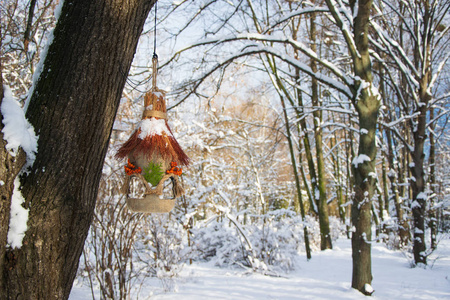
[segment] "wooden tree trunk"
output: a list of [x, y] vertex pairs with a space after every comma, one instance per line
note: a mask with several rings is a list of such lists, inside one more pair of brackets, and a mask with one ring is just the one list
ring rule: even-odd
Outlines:
[[358, 98], [354, 98], [354, 104], [358, 114], [360, 129], [365, 129], [365, 133], [361, 132], [359, 140], [358, 159], [364, 155], [370, 159], [363, 162], [357, 165], [353, 165], [353, 172], [355, 180], [355, 195], [352, 207], [352, 222], [356, 229], [352, 236], [352, 254], [353, 262], [352, 287], [366, 294], [370, 294], [371, 290], [367, 290], [366, 284], [371, 284], [372, 279], [371, 264], [371, 203], [376, 186], [375, 165], [377, 149], [376, 144], [376, 134], [378, 113], [381, 103], [379, 96], [373, 93], [372, 88], [373, 83], [372, 76], [372, 70], [368, 46], [368, 35], [369, 17], [371, 13], [372, 4], [372, 0], [366, 0], [362, 1], [358, 1], [357, 15], [354, 26], [354, 35], [356, 47], [360, 56], [353, 58], [355, 75], [359, 76], [369, 87], [362, 90]]
[[[431, 191], [434, 196], [429, 199], [430, 207], [428, 214], [429, 221], [430, 235], [431, 238], [430, 243], [430, 247], [434, 250], [437, 246], [437, 221], [436, 210], [434, 206], [435, 204], [435, 198], [438, 194], [436, 176], [436, 165], [435, 167], [436, 159], [436, 143], [434, 135], [435, 125], [433, 124], [430, 129], [430, 138], [429, 136], [430, 141], [429, 160], [429, 182]], [[434, 112], [433, 108], [430, 108], [430, 120], [434, 120]]]
[[[332, 245], [330, 232], [328, 208], [327, 202], [325, 170], [323, 152], [322, 130], [321, 126], [322, 118], [322, 113], [319, 109], [320, 105], [319, 96], [319, 86], [316, 78], [312, 77], [311, 80], [311, 86], [314, 123], [314, 135], [316, 152], [317, 172], [317, 183], [314, 190], [314, 199], [317, 203], [318, 209], [319, 222], [321, 239], [321, 250], [332, 249]], [[311, 50], [317, 53], [316, 36], [317, 34], [315, 24], [316, 20], [315, 13], [312, 13], [310, 19], [310, 32]], [[318, 72], [317, 62], [313, 59], [311, 59], [310, 65], [313, 72]]]
[[[338, 206], [338, 211], [340, 219], [343, 224], [347, 224], [346, 216], [345, 203], [343, 197], [343, 185], [341, 172], [340, 159], [340, 147], [336, 147], [337, 154], [333, 155], [332, 156], [336, 190], [335, 189]], [[336, 146], [337, 142], [337, 132], [335, 132], [333, 137], [330, 142], [330, 148], [332, 149]], [[333, 117], [333, 124], [335, 121]]]
[[[396, 178], [394, 170], [396, 169], [394, 161], [394, 156], [393, 141], [391, 137], [391, 134], [388, 130], [386, 133], [386, 137], [388, 145], [388, 164], [391, 171], [390, 171], [388, 176], [390, 181], [391, 191], [391, 198], [389, 198], [393, 200], [395, 206], [397, 222], [399, 227], [398, 232], [400, 238], [400, 242], [399, 246], [401, 247], [408, 244], [410, 240], [410, 228], [409, 224], [404, 215], [404, 210], [400, 198], [398, 187], [399, 180]], [[397, 174], [401, 174], [398, 171]]]
[[0, 299], [68, 299], [78, 266], [78, 262], [93, 214], [103, 162], [107, 150], [109, 138], [121, 95], [145, 20], [155, 1], [135, 0], [66, 0], [54, 32], [54, 39], [48, 51], [43, 70], [33, 93], [26, 115], [39, 137], [37, 158], [30, 172], [21, 178], [22, 192], [29, 210], [28, 228], [21, 249], [8, 250], [7, 256], [14, 257], [8, 268], [3, 268], [2, 284], [5, 288], [0, 291]]
[[[16, 157], [12, 156], [5, 148], [7, 144], [3, 137], [2, 131], [4, 127], [3, 122], [3, 118], [0, 114], [0, 177], [3, 183], [0, 186], [0, 270], [8, 269], [9, 265], [8, 262], [13, 261], [13, 257], [6, 257], [6, 251], [7, 237], [9, 226], [11, 202], [11, 198], [13, 191], [15, 178], [25, 163], [26, 155], [20, 148]], [[0, 107], [4, 98], [3, 83], [1, 72], [1, 59], [0, 62]], [[6, 286], [4, 278], [4, 273], [2, 272], [0, 276], [0, 298], [3, 299], [1, 292], [5, 290]]]
[[[368, 37], [369, 19], [372, 8], [372, 0], [361, 0], [356, 3], [358, 7], [354, 7], [356, 2], [350, 2], [352, 11], [357, 12], [354, 21], [353, 34], [350, 38], [344, 28], [334, 1], [326, 0], [327, 5], [337, 24], [342, 30], [352, 57], [354, 72], [361, 80], [355, 83], [352, 102], [358, 114], [359, 125], [361, 130], [359, 141], [358, 155], [355, 159], [352, 166], [353, 170], [355, 187], [355, 194], [352, 205], [352, 220], [355, 230], [352, 235], [352, 261], [353, 265], [352, 280], [352, 287], [367, 295], [373, 292], [368, 286], [372, 282], [371, 261], [371, 203], [376, 186], [375, 164], [377, 149], [375, 145], [378, 113], [381, 105], [380, 97], [373, 85], [372, 68], [368, 46]], [[362, 83], [364, 87], [360, 89]]]
[[416, 69], [421, 71], [420, 78], [416, 78], [419, 83], [418, 93], [420, 102], [415, 104], [415, 112], [419, 114], [413, 125], [413, 132], [414, 148], [411, 153], [413, 163], [409, 165], [412, 175], [411, 185], [412, 195], [412, 208], [414, 227], [414, 236], [413, 249], [415, 264], [427, 264], [425, 233], [426, 206], [428, 198], [425, 192], [426, 183], [424, 166], [425, 156], [424, 150], [426, 137], [427, 115], [429, 108], [429, 103], [432, 97], [430, 84], [432, 75], [431, 71], [432, 51], [430, 42], [432, 38], [429, 29], [433, 27], [435, 11], [430, 1], [423, 1], [421, 9], [423, 9], [423, 20], [415, 25], [415, 29], [421, 37], [421, 41], [415, 41], [414, 50], [414, 64]]
[[[306, 214], [302, 197], [302, 192], [300, 182], [294, 151], [289, 122], [286, 109], [284, 98], [280, 96], [281, 103], [283, 108], [283, 112], [285, 123], [290, 154], [296, 186], [297, 196], [299, 203], [300, 211], [303, 223], [305, 247], [306, 252], [307, 260], [311, 259], [311, 252], [309, 239], [308, 228], [306, 225]], [[300, 158], [300, 164], [301, 162], [301, 156]]]
[[428, 109], [427, 100], [424, 100], [422, 106], [418, 108], [419, 114], [417, 122], [417, 129], [413, 131], [414, 147], [411, 155], [413, 162], [410, 166], [413, 180], [411, 180], [412, 198], [412, 202], [411, 206], [413, 215], [414, 228], [413, 237], [413, 249], [415, 264], [427, 264], [425, 236], [425, 227], [426, 207], [427, 197], [425, 193], [425, 180], [424, 163], [425, 157], [424, 150], [426, 135], [426, 117]]
[[373, 97], [361, 95], [360, 102], [364, 101], [366, 105], [361, 104], [357, 106], [360, 128], [366, 129], [369, 133], [360, 135], [359, 143], [358, 156], [365, 155], [371, 159], [357, 165], [353, 164], [353, 170], [355, 186], [355, 194], [352, 206], [352, 220], [355, 230], [352, 235], [352, 256], [353, 260], [352, 287], [366, 294], [365, 284], [371, 284], [372, 279], [371, 264], [371, 202], [376, 186], [376, 179], [373, 175], [375, 171], [376, 148], [375, 141], [377, 117], [378, 111], [376, 101]]

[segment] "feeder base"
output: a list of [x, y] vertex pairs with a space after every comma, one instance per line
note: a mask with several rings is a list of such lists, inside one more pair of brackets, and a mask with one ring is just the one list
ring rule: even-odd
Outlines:
[[128, 209], [134, 212], [145, 213], [167, 213], [171, 211], [174, 207], [177, 199], [160, 199], [158, 195], [151, 194], [146, 196], [143, 198], [127, 198], [126, 200]]

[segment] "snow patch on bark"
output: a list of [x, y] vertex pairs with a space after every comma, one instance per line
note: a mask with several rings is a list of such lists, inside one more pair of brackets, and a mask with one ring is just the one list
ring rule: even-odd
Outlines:
[[428, 198], [427, 194], [425, 192], [421, 192], [417, 195], [416, 199], [418, 199], [427, 200]]
[[365, 294], [371, 295], [374, 291], [374, 290], [370, 284], [366, 283], [364, 286], [364, 290]]
[[360, 154], [360, 155], [354, 158], [352, 162], [352, 164], [356, 167], [354, 168], [358, 168], [358, 165], [361, 164], [362, 164], [367, 161], [371, 161], [370, 157], [364, 154]]
[[32, 165], [35, 159], [37, 151], [37, 143], [38, 139], [32, 126], [26, 118], [23, 110], [18, 102], [13, 96], [11, 90], [8, 86], [4, 86], [4, 97], [1, 106], [1, 112], [3, 116], [3, 121], [4, 127], [2, 131], [4, 138], [7, 143], [6, 148], [12, 156], [16, 156], [20, 147], [24, 150], [27, 156], [27, 162], [25, 167], [28, 167]]
[[9, 224], [9, 228], [7, 238], [8, 245], [13, 248], [20, 248], [27, 229], [28, 213], [29, 213], [28, 209], [25, 209], [22, 205], [25, 201], [19, 189], [20, 183], [17, 176], [14, 183], [14, 188], [11, 201], [10, 219]]

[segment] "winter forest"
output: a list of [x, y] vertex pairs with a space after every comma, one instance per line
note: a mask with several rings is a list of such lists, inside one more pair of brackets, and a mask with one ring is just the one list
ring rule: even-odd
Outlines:
[[[1, 9], [0, 240], [0, 299], [362, 299], [370, 295], [376, 299], [450, 299], [450, 0], [159, 0], [1, 0]], [[126, 206], [133, 186], [129, 159], [116, 157], [133, 132], [140, 134], [149, 105], [146, 94], [156, 86], [165, 92], [152, 92], [166, 102], [166, 123], [160, 123], [189, 157], [183, 166], [163, 168], [161, 174], [169, 174], [177, 200], [174, 208], [168, 213], [138, 213]], [[152, 164], [142, 178], [156, 176], [159, 169]], [[162, 132], [152, 124], [147, 132]]]

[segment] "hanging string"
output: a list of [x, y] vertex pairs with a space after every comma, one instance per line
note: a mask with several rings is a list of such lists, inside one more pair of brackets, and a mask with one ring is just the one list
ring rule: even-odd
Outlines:
[[142, 91], [137, 88], [142, 84], [145, 84], [151, 80], [152, 79], [153, 87], [156, 88], [156, 82], [157, 64], [158, 56], [156, 53], [156, 42], [157, 44], [156, 37], [157, 15], [157, 5], [158, 1], [155, 1], [154, 8], [155, 6], [154, 28], [154, 49], [152, 61], [152, 70], [153, 68], [152, 76], [153, 78], [150, 78], [146, 80], [142, 81], [133, 82], [133, 80], [128, 77], [127, 73], [123, 70], [122, 71], [122, 67], [119, 67], [119, 71], [125, 79], [126, 83], [133, 89], [130, 91], [135, 91], [135, 90], [141, 93], [145, 93], [145, 91]]
[[157, 69], [158, 57], [156, 53], [156, 39], [157, 31], [156, 33], [157, 21], [157, 5], [158, 1], [156, 1], [154, 7], [155, 5], [155, 12], [154, 23], [155, 21], [154, 28], [154, 49], [152, 61], [152, 85], [153, 85], [152, 89], [156, 90], [157, 89], [156, 85]]
[[155, 5], [155, 11], [154, 24], [155, 22], [154, 27], [154, 47], [153, 58], [156, 58], [157, 60], [158, 57], [156, 53], [156, 35], [157, 19], [157, 5], [158, 1], [156, 1], [154, 7]]

